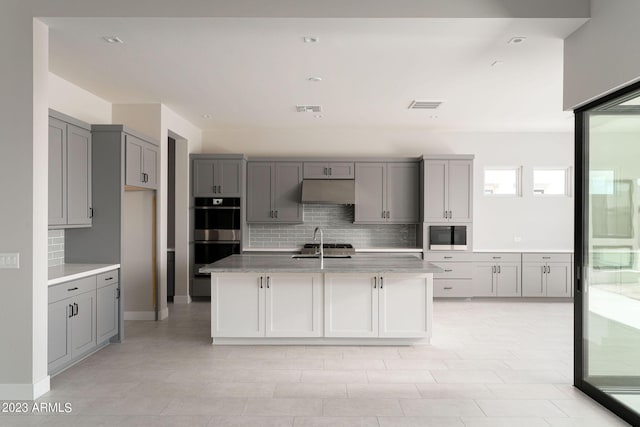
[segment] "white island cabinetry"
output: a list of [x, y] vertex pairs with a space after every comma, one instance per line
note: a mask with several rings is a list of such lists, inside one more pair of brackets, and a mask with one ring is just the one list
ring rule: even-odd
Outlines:
[[203, 268], [199, 271], [211, 273], [212, 298], [211, 311], [211, 334], [214, 344], [254, 344], [403, 345], [429, 342], [432, 331], [433, 274], [443, 270], [414, 256], [383, 257], [358, 254], [351, 259], [326, 259], [322, 269], [317, 259], [294, 259], [289, 255], [233, 255]]
[[235, 337], [284, 337], [288, 338], [301, 337], [318, 337], [322, 335], [322, 284], [321, 275], [315, 274], [275, 273], [277, 274], [245, 273], [212, 274], [212, 338]]

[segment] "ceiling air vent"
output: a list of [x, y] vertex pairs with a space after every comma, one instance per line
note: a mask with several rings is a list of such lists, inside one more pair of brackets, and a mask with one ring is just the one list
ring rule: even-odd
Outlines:
[[322, 109], [321, 106], [317, 105], [297, 105], [296, 107], [296, 111], [299, 112], [303, 112], [301, 113], [307, 112], [320, 113]]
[[413, 100], [408, 107], [408, 109], [420, 109], [433, 110], [439, 108], [442, 103], [442, 101], [423, 101]]

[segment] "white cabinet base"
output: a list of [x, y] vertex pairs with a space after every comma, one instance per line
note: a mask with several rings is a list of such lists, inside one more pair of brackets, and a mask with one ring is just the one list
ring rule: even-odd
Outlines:
[[430, 337], [417, 339], [413, 338], [334, 338], [327, 337], [311, 338], [272, 338], [268, 337], [258, 338], [223, 338], [212, 338], [212, 345], [317, 345], [340, 346], [405, 346], [430, 345]]

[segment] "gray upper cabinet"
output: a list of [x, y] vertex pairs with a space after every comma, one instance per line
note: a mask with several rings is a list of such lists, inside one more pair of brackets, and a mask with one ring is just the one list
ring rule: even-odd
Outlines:
[[301, 189], [302, 175], [302, 162], [257, 162], [249, 162], [247, 168], [247, 222], [262, 223], [268, 222], [285, 223], [302, 223]]
[[355, 173], [355, 167], [353, 162], [304, 162], [303, 169], [303, 175], [304, 179], [354, 179]]
[[159, 148], [155, 145], [141, 139], [132, 135], [125, 134], [125, 185], [130, 186], [152, 189], [157, 189], [158, 181]]
[[241, 160], [225, 159], [199, 158], [194, 160], [193, 164], [194, 172], [194, 197], [242, 197], [242, 175], [243, 169]]
[[417, 223], [419, 219], [419, 164], [415, 162], [396, 162], [380, 163], [358, 162], [356, 166], [356, 188], [355, 223]]
[[[87, 227], [92, 225], [92, 203], [91, 154], [91, 134], [89, 130], [89, 125], [55, 112], [50, 112], [57, 117], [49, 117], [49, 160], [48, 183], [49, 207], [49, 228]], [[75, 123], [82, 124], [84, 128], [58, 118], [59, 116]]]
[[472, 222], [472, 192], [473, 164], [472, 160], [466, 160], [429, 159], [424, 161], [424, 222]]

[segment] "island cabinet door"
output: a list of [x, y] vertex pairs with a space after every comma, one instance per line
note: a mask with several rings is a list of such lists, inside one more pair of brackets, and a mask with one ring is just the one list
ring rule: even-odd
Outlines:
[[314, 274], [269, 274], [265, 276], [266, 296], [266, 337], [321, 337], [323, 332], [322, 320], [322, 280], [320, 275]]
[[414, 338], [431, 336], [431, 311], [432, 291], [427, 278], [421, 277], [410, 277], [402, 275], [385, 275], [378, 278], [379, 296], [379, 337]]
[[378, 337], [378, 292], [377, 277], [370, 274], [325, 274], [325, 308], [324, 319], [325, 327], [324, 336], [329, 337]]
[[252, 273], [235, 273], [231, 274], [212, 274], [211, 303], [211, 337], [265, 337], [265, 320], [264, 309], [266, 285], [264, 275]]

